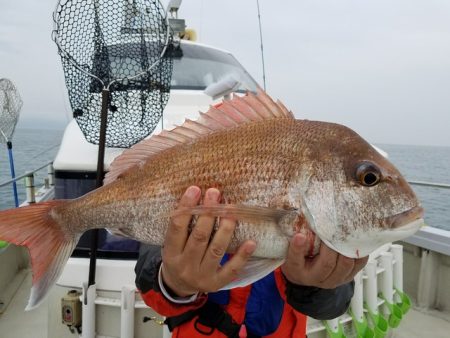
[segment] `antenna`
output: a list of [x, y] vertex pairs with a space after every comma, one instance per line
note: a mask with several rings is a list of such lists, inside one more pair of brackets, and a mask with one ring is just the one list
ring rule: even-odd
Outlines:
[[258, 17], [259, 26], [260, 40], [261, 51], [262, 65], [263, 83], [264, 91], [266, 91], [266, 83], [265, 68], [264, 55], [263, 42], [262, 31], [261, 18], [260, 11], [259, 0], [256, 0], [257, 5]]

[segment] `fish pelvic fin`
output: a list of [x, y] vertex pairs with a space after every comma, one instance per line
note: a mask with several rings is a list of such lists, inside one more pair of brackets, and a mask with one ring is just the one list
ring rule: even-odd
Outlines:
[[247, 285], [251, 284], [259, 280], [267, 275], [276, 269], [284, 263], [285, 259], [270, 259], [255, 257], [251, 257], [243, 268], [239, 273], [238, 277], [233, 281], [220, 289], [225, 290], [231, 289], [237, 287], [243, 287]]
[[294, 115], [279, 101], [275, 102], [259, 87], [256, 94], [248, 92], [242, 97], [236, 95], [230, 100], [226, 100], [214, 106], [211, 106], [206, 113], [200, 113], [200, 117], [197, 121], [187, 120], [181, 125], [171, 130], [164, 130], [159, 134], [153, 136], [138, 143], [125, 151], [113, 161], [103, 183], [106, 185], [125, 175], [131, 169], [148, 161], [154, 156], [170, 148], [184, 144], [189, 144], [200, 138], [213, 133], [232, 128], [248, 123], [274, 119], [294, 119]]
[[54, 284], [61, 273], [66, 263], [78, 241], [80, 234], [73, 235], [69, 232], [64, 231], [63, 229], [52, 216], [52, 209], [57, 206], [67, 202], [68, 201], [57, 200], [53, 201], [35, 204], [28, 206], [2, 211], [0, 213], [0, 239], [4, 240], [13, 244], [27, 247], [30, 253], [31, 263], [33, 273], [31, 293], [26, 311], [36, 308], [44, 299], [49, 290]]
[[179, 208], [172, 212], [170, 216], [174, 217], [182, 215], [206, 215], [216, 217], [223, 217], [250, 222], [268, 222], [279, 223], [284, 218], [294, 212], [293, 210], [289, 210], [266, 207], [234, 204], [219, 204], [221, 205], [211, 206], [200, 205], [192, 207], [185, 207]]

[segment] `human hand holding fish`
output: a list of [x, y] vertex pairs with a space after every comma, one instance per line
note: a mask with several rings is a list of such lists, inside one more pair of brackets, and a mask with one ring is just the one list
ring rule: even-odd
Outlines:
[[310, 248], [307, 244], [307, 239], [305, 235], [298, 233], [291, 239], [287, 256], [286, 261], [281, 267], [283, 274], [287, 280], [294, 284], [308, 286], [313, 286], [325, 289], [333, 289], [348, 282], [352, 281], [354, 277], [366, 264], [368, 260], [368, 256], [362, 258], [354, 259], [346, 257], [329, 248], [322, 242], [320, 246], [319, 253], [313, 257], [308, 256]]
[[[163, 250], [163, 263], [162, 270], [163, 282], [176, 296], [185, 297], [198, 293], [217, 291], [237, 278], [240, 270], [244, 267], [257, 245], [254, 241], [245, 241], [236, 253], [224, 266], [220, 267], [220, 262], [230, 242], [237, 223], [233, 219], [222, 218], [218, 229], [210, 241], [215, 219], [207, 215], [200, 216], [190, 235], [187, 230], [192, 218], [188, 215], [181, 215], [173, 218], [167, 232]], [[352, 259], [339, 254], [322, 243], [318, 254], [314, 257], [308, 257], [310, 248], [304, 235], [299, 233], [294, 236], [290, 243], [286, 261], [281, 267], [284, 275], [290, 282], [299, 285], [311, 286], [331, 289], [351, 281], [354, 277], [367, 263], [367, 257], [358, 259]], [[178, 208], [191, 207], [197, 205], [200, 199], [201, 190], [196, 185], [188, 188], [180, 201]], [[203, 205], [217, 205], [220, 200], [220, 192], [216, 189], [207, 189]]]
[[[236, 220], [221, 218], [219, 227], [210, 241], [216, 218], [205, 215], [200, 216], [191, 232], [188, 230], [191, 219], [191, 215], [180, 215], [172, 218], [167, 231], [162, 253], [162, 276], [164, 284], [177, 296], [184, 297], [198, 293], [217, 291], [237, 278], [239, 272], [245, 265], [256, 247], [256, 243], [251, 240], [244, 242], [230, 260], [221, 267], [220, 263], [232, 238], [236, 225]], [[179, 208], [196, 206], [199, 202], [201, 195], [200, 187], [190, 186], [182, 197], [178, 206]], [[220, 192], [213, 188], [206, 191], [203, 205], [208, 206], [217, 205], [221, 199]]]

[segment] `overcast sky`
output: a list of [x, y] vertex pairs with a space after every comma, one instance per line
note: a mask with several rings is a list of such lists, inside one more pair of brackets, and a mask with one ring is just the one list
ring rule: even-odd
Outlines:
[[[266, 67], [267, 92], [281, 100], [300, 118], [338, 122], [351, 127], [369, 141], [375, 143], [442, 145], [450, 146], [450, 0], [397, 0], [350, 1], [338, 0], [280, 1], [260, 0]], [[72, 113], [67, 98], [61, 64], [56, 48], [50, 37], [52, 26], [51, 14], [57, 1], [45, 0], [0, 0], [0, 77], [9, 78], [15, 82], [24, 100], [24, 105], [19, 126], [64, 126]], [[261, 60], [256, 1], [232, 0], [184, 0], [179, 13], [198, 33], [200, 41], [231, 51], [262, 85]]]

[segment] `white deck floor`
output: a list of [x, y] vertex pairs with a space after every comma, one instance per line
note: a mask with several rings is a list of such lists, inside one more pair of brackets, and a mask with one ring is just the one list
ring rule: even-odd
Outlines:
[[31, 286], [31, 273], [29, 273], [18, 290], [13, 299], [4, 313], [0, 315], [0, 338], [47, 338], [47, 304], [45, 301], [38, 308], [31, 311], [24, 311], [27, 304]]
[[446, 313], [435, 311], [422, 312], [417, 309], [413, 309], [408, 312], [398, 328], [392, 331], [391, 337], [396, 338], [423, 338], [427, 337], [440, 338], [450, 338], [450, 313]]
[[[45, 302], [38, 308], [29, 312], [24, 311], [28, 299], [31, 283], [31, 275], [29, 274], [25, 279], [5, 313], [0, 316], [0, 338], [58, 338], [56, 337], [48, 337], [47, 332], [47, 312], [48, 306]], [[426, 337], [443, 338], [450, 338], [450, 314], [436, 311], [422, 312], [417, 309], [412, 309], [405, 317], [398, 328], [390, 332], [390, 337], [397, 338], [422, 338]]]

